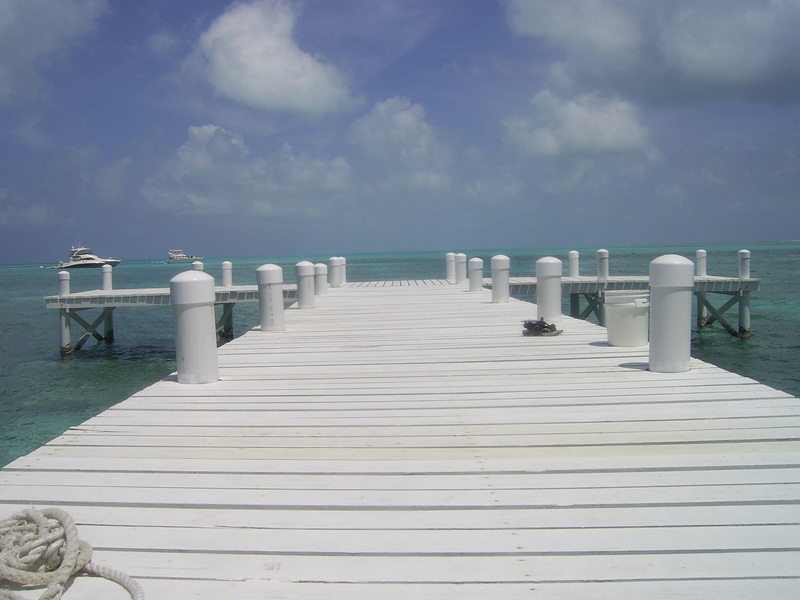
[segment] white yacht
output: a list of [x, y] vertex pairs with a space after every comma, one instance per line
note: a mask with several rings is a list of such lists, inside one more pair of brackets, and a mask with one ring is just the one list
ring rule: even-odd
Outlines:
[[201, 260], [204, 258], [203, 256], [187, 255], [180, 249], [172, 249], [168, 251], [169, 253], [169, 257], [167, 262], [172, 263], [176, 262]]
[[69, 254], [69, 261], [60, 261], [57, 268], [61, 269], [76, 268], [86, 268], [101, 267], [107, 264], [113, 267], [121, 262], [121, 259], [107, 258], [101, 258], [91, 252], [89, 248], [78, 245], [71, 248]]

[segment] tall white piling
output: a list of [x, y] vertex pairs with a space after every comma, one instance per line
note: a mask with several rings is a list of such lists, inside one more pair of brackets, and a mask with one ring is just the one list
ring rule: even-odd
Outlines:
[[345, 284], [347, 281], [347, 271], [346, 258], [340, 256], [339, 258], [341, 262], [340, 265], [340, 286]]
[[285, 331], [283, 292], [283, 274], [280, 266], [273, 264], [266, 264], [257, 268], [257, 279], [261, 326], [261, 330], [274, 332]]
[[[609, 276], [609, 251], [605, 249], [599, 249], [597, 253], [598, 287], [598, 292], [603, 296]], [[599, 305], [598, 317], [598, 321], [601, 326], [606, 326], [606, 319], [605, 304], [602, 300]]]
[[193, 261], [191, 264], [191, 269], [195, 271], [204, 271], [204, 265], [202, 261]]
[[314, 291], [315, 295], [327, 295], [328, 279], [328, 266], [324, 263], [316, 263], [314, 266]]
[[341, 261], [340, 257], [331, 257], [328, 262], [329, 270], [329, 283], [330, 287], [337, 288], [341, 286]]
[[536, 261], [537, 291], [537, 313], [539, 318], [544, 320], [548, 323], [555, 323], [561, 321], [561, 279], [563, 271], [562, 261], [549, 255]]
[[457, 253], [455, 256], [455, 268], [456, 266], [455, 280], [456, 284], [463, 284], [467, 283], [467, 256], [463, 253]]
[[450, 252], [446, 254], [446, 279], [451, 282], [455, 282], [456, 276], [455, 257], [455, 253]]
[[475, 257], [468, 260], [469, 274], [469, 292], [479, 292], [483, 290], [483, 259]]
[[221, 266], [222, 270], [222, 287], [230, 287], [233, 285], [232, 280], [232, 265], [231, 261], [223, 261]]
[[[703, 249], [698, 249], [696, 252], [695, 269], [695, 275], [698, 277], [703, 277], [707, 276], [707, 252]], [[705, 296], [705, 294], [701, 292], [697, 294], [697, 321], [698, 327], [702, 327], [706, 325], [708, 321], [708, 315], [707, 308], [702, 300]]]
[[297, 304], [299, 309], [313, 309], [315, 306], [314, 296], [315, 292], [314, 274], [315, 276], [314, 264], [308, 261], [302, 261], [296, 264], [297, 294]]
[[[745, 337], [749, 337], [751, 325], [750, 302], [750, 291], [740, 291], [739, 308], [739, 335]], [[749, 250], [743, 249], [738, 252], [739, 264], [739, 280], [751, 279], [751, 271], [750, 266], [751, 258], [751, 254]]]
[[492, 284], [492, 303], [505, 303], [509, 302], [509, 286], [510, 260], [508, 256], [502, 255], [497, 255], [491, 258]]
[[[109, 309], [103, 321], [104, 332], [103, 337], [105, 342], [109, 343], [113, 342], [114, 337], [113, 322], [113, 312]], [[102, 289], [105, 291], [110, 291], [113, 289], [112, 274], [113, 266], [105, 264], [107, 265], [102, 265]]]
[[[59, 311], [60, 345], [60, 350], [62, 355], [71, 354], [71, 319], [68, 313], [68, 309], [62, 308]], [[64, 301], [65, 297], [70, 295], [70, 272], [63, 270], [58, 273], [59, 287], [58, 295], [60, 300]]]
[[569, 277], [580, 277], [579, 259], [579, 255], [580, 256], [578, 251], [573, 250], [568, 253], [569, 265]]
[[690, 369], [691, 349], [691, 329], [692, 297], [694, 286], [694, 264], [689, 259], [676, 255], [665, 255], [651, 261], [649, 272], [651, 292], [650, 324], [649, 370], [656, 372], [669, 373], [685, 372]]
[[[569, 263], [569, 278], [576, 278], [580, 276], [579, 255], [578, 251], [573, 250], [568, 253]], [[575, 293], [571, 293], [569, 298], [570, 306], [570, 315], [575, 318], [580, 317], [580, 294]]]
[[178, 274], [170, 280], [170, 291], [174, 322], [177, 371], [178, 383], [194, 384], [209, 383], [219, 380], [216, 340], [216, 329], [214, 309], [215, 289], [213, 277], [195, 269]]

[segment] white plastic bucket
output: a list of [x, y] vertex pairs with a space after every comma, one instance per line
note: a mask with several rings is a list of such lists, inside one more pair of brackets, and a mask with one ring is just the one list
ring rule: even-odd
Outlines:
[[625, 290], [621, 291], [605, 291], [606, 325], [609, 346], [648, 346], [649, 318], [649, 291], [642, 291]]

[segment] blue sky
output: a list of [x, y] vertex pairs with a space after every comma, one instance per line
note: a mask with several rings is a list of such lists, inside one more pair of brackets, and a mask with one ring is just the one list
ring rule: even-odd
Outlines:
[[56, 262], [78, 239], [101, 255], [163, 259], [171, 246], [207, 256], [228, 256], [515, 247], [566, 247], [762, 241], [800, 239], [800, 110], [800, 0], [259, 0], [240, 2], [201, 0], [0, 0], [0, 263]]

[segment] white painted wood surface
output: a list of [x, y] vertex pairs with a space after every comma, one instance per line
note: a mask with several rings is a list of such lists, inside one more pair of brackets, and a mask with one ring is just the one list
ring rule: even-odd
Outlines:
[[[800, 402], [793, 397], [694, 359], [689, 373], [663, 374], [647, 372], [647, 348], [609, 348], [602, 327], [564, 317], [561, 337], [522, 337], [522, 320], [536, 317], [536, 306], [525, 303], [491, 304], [491, 291], [475, 292], [439, 280], [348, 284], [317, 298], [315, 310], [286, 310], [286, 332], [251, 331], [219, 349], [220, 382], [184, 386], [167, 377], [10, 465], [0, 473], [0, 510], [7, 515], [24, 506], [61, 506], [75, 517], [81, 536], [95, 547], [95, 561], [131, 574], [153, 598], [328, 598], [502, 599], [527, 598], [798, 598], [800, 580]], [[126, 597], [112, 584], [81, 576], [66, 593], [65, 599]]]

